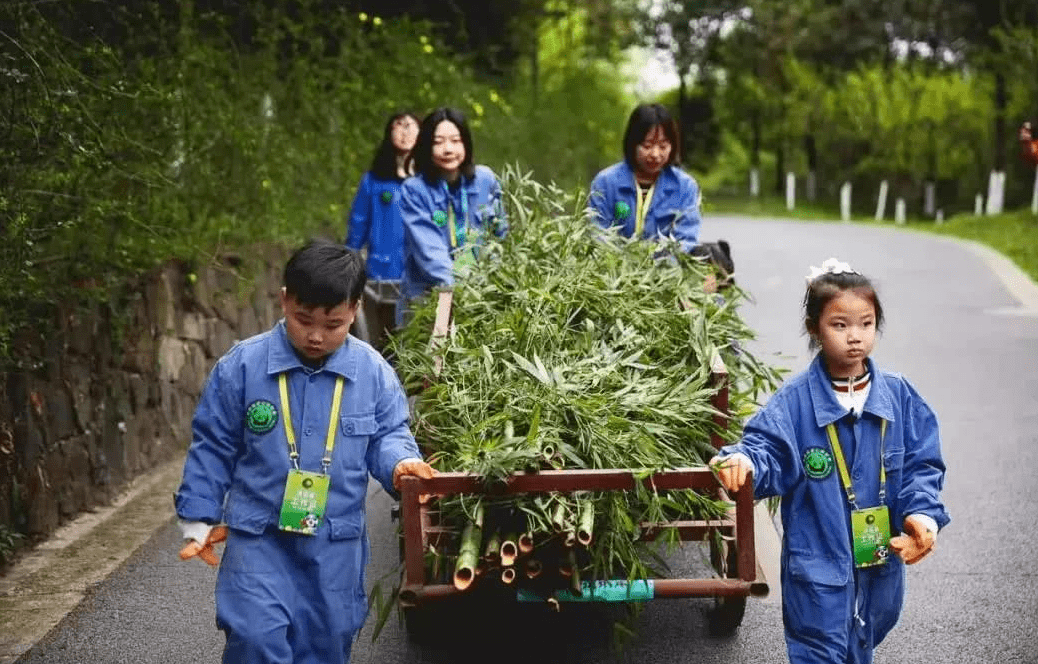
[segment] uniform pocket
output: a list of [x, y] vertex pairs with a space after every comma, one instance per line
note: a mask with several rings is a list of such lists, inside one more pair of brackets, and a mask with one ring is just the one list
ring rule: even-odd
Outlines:
[[791, 577], [796, 580], [825, 586], [840, 587], [846, 586], [849, 582], [851, 571], [851, 566], [849, 561], [842, 562], [833, 558], [818, 555], [812, 552], [791, 550], [786, 561], [786, 567]]
[[888, 472], [890, 471], [903, 469], [905, 452], [904, 448], [897, 448], [895, 449], [889, 449], [884, 451], [884, 466]]
[[352, 414], [342, 415], [340, 419], [341, 440], [336, 446], [334, 453], [345, 468], [360, 469], [365, 468], [365, 460], [368, 443], [371, 436], [377, 432], [378, 426], [373, 412], [368, 414]]

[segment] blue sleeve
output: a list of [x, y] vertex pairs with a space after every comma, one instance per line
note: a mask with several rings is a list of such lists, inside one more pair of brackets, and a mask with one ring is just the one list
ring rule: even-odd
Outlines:
[[396, 497], [392, 482], [394, 467], [402, 460], [408, 458], [422, 458], [409, 426], [409, 409], [405, 395], [397, 377], [387, 363], [380, 363], [380, 390], [376, 402], [376, 419], [378, 427], [373, 443], [368, 448], [366, 461], [371, 473], [387, 492]]
[[933, 518], [941, 529], [951, 521], [940, 496], [944, 483], [946, 469], [942, 456], [939, 429], [935, 413], [907, 382], [908, 395], [904, 410], [904, 437], [905, 453], [901, 487], [898, 494], [898, 504], [903, 513], [897, 521], [898, 527], [905, 517], [912, 514], [924, 514]]
[[503, 238], [507, 235], [508, 229], [508, 224], [503, 202], [503, 194], [500, 183], [496, 177], [492, 175], [489, 193], [489, 201], [492, 217], [491, 231], [499, 238]]
[[224, 498], [231, 484], [232, 476], [243, 442], [243, 382], [240, 376], [235, 376], [232, 362], [219, 361], [213, 369], [203, 390], [192, 421], [192, 441], [186, 457], [182, 482], [175, 496], [175, 509], [178, 516], [185, 521], [199, 521], [212, 524], [222, 522]]
[[351, 249], [359, 250], [367, 243], [370, 225], [371, 209], [371, 197], [370, 193], [371, 179], [370, 173], [365, 173], [360, 182], [350, 210], [348, 224], [346, 246]]
[[754, 468], [754, 494], [757, 499], [787, 494], [802, 478], [803, 469], [799, 461], [796, 428], [781, 399], [776, 396], [746, 423], [740, 443], [723, 447], [720, 451], [724, 456], [742, 452], [752, 461]]
[[588, 205], [588, 210], [593, 221], [602, 228], [609, 228], [612, 224], [610, 197], [607, 193], [609, 189], [607, 179], [603, 171], [596, 175], [591, 184]]
[[693, 178], [687, 176], [682, 178], [682, 184], [677, 207], [674, 212], [674, 219], [673, 232], [675, 237], [681, 244], [684, 251], [689, 253], [699, 242], [699, 233], [701, 224], [700, 201], [700, 190], [698, 184]]
[[449, 250], [440, 230], [433, 220], [432, 202], [420, 186], [410, 186], [408, 180], [400, 190], [400, 213], [404, 228], [405, 242], [405, 252], [418, 272], [418, 276], [423, 282], [438, 285], [453, 285], [453, 264], [449, 254]]

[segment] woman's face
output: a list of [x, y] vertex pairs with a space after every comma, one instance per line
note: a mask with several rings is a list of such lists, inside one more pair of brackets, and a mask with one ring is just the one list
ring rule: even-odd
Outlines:
[[458, 172], [466, 156], [466, 151], [459, 128], [452, 122], [448, 120], [443, 120], [435, 127], [432, 144], [432, 162], [443, 174], [446, 179], [452, 179]]
[[391, 127], [391, 142], [398, 153], [409, 153], [414, 147], [419, 131], [419, 125], [417, 121], [410, 116], [405, 115], [398, 118], [394, 121]]
[[637, 167], [638, 175], [646, 178], [655, 179], [670, 160], [672, 145], [666, 136], [661, 125], [653, 125], [640, 144], [636, 147], [635, 160]]

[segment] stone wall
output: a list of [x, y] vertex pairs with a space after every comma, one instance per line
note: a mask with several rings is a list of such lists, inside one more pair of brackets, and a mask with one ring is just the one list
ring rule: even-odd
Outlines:
[[266, 329], [281, 316], [277, 298], [287, 251], [271, 247], [251, 252], [246, 266], [239, 257], [227, 256], [193, 274], [181, 263], [170, 263], [143, 278], [113, 317], [113, 305], [86, 311], [56, 313], [51, 333], [24, 342], [41, 361], [30, 369], [4, 374], [0, 383], [0, 525], [38, 540], [81, 511], [110, 502], [131, 479], [182, 453], [190, 442], [190, 423], [196, 400], [212, 365], [236, 341]]

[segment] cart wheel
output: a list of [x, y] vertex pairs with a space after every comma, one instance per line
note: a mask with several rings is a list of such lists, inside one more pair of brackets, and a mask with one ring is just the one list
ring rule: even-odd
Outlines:
[[[744, 616], [747, 598], [743, 596], [720, 596], [714, 598], [714, 605], [708, 615], [708, 630], [711, 636], [720, 637], [730, 636], [740, 626]], [[721, 540], [717, 538], [710, 538], [710, 544], [711, 562], [714, 568], [723, 578], [738, 578], [739, 574], [738, 565], [738, 551], [734, 543]]]

